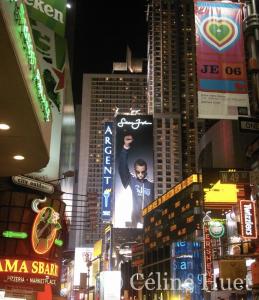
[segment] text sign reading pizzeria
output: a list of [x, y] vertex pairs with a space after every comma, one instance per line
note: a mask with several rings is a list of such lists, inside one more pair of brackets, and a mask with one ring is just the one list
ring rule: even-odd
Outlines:
[[3, 279], [4, 276], [4, 282], [9, 283], [21, 283], [25, 285], [35, 285], [33, 284], [43, 285], [45, 284], [56, 285], [59, 274], [59, 265], [53, 262], [46, 262], [35, 260], [31, 260], [13, 259], [5, 258], [0, 260], [0, 275]]
[[257, 239], [257, 224], [256, 217], [255, 202], [248, 200], [241, 200], [240, 203], [241, 224], [241, 233], [243, 238], [248, 239]]

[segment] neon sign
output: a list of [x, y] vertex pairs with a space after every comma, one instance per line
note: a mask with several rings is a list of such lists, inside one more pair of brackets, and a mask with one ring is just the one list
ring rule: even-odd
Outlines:
[[102, 219], [105, 221], [109, 221], [111, 218], [111, 203], [113, 186], [113, 182], [112, 178], [113, 174], [112, 150], [113, 142], [112, 138], [113, 132], [112, 134], [113, 123], [111, 122], [106, 122], [104, 125], [104, 146], [103, 167], [103, 172], [102, 193]]
[[26, 232], [21, 232], [9, 231], [5, 231], [2, 233], [3, 237], [10, 238], [25, 239], [29, 236], [28, 235]]
[[141, 119], [136, 119], [135, 122], [125, 120], [127, 119], [125, 118], [121, 118], [120, 122], [118, 122], [117, 126], [122, 128], [123, 127], [125, 126], [123, 125], [130, 125], [132, 129], [136, 130], [141, 126], [148, 125], [152, 125], [152, 123], [145, 120], [146, 121], [141, 121]]
[[59, 213], [56, 212], [53, 208], [49, 207], [43, 207], [45, 208], [41, 209], [36, 217], [33, 225], [32, 234], [32, 244], [34, 251], [38, 254], [44, 254], [48, 252], [51, 248], [55, 240], [57, 231], [62, 228], [58, 221], [59, 219]]
[[42, 275], [47, 275], [51, 276], [58, 277], [58, 273], [59, 269], [57, 264], [55, 263], [51, 263], [47, 262], [26, 260], [14, 259], [0, 259], [0, 273], [6, 273], [10, 272], [19, 273], [28, 273]]
[[0, 274], [2, 281], [8, 284], [24, 284], [29, 286], [34, 285], [42, 286], [46, 284], [55, 286], [57, 284], [57, 280], [59, 276], [59, 265], [53, 262], [48, 261], [48, 262], [41, 261], [35, 260], [27, 260], [8, 258], [2, 258], [0, 261]]
[[241, 200], [240, 203], [241, 223], [241, 229], [242, 237], [246, 239], [257, 239], [257, 224], [256, 215], [255, 202], [248, 200]]
[[209, 222], [209, 232], [212, 237], [216, 239], [217, 239], [223, 236], [225, 232], [225, 228], [223, 224], [221, 224], [223, 223], [217, 220], [213, 220]]
[[205, 282], [207, 290], [212, 290], [213, 284], [213, 266], [212, 239], [210, 235], [209, 229], [209, 225], [212, 219], [211, 219], [209, 215], [212, 212], [208, 211], [203, 219], [203, 228], [204, 250], [204, 255], [205, 275]]
[[19, 4], [15, 3], [15, 8], [14, 12], [15, 20], [16, 24], [20, 27], [20, 36], [23, 47], [31, 73], [32, 77], [32, 82], [34, 86], [38, 100], [40, 104], [41, 110], [43, 113], [45, 121], [50, 121], [51, 113], [50, 104], [44, 92], [44, 86], [41, 77], [39, 69], [37, 65], [36, 55], [34, 51], [33, 42], [28, 25], [27, 24], [27, 20], [25, 14], [25, 9], [23, 4], [17, 5]]

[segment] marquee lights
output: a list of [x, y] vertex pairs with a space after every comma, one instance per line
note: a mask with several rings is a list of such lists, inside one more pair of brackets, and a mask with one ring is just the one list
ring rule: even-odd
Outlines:
[[27, 24], [27, 20], [25, 16], [25, 9], [23, 4], [17, 5], [19, 4], [15, 3], [15, 9], [14, 13], [15, 19], [16, 24], [20, 26], [20, 36], [23, 47], [32, 76], [32, 82], [36, 91], [37, 97], [40, 104], [41, 109], [43, 113], [45, 121], [50, 121], [51, 113], [50, 104], [44, 92], [44, 88], [39, 69], [37, 65], [36, 55], [34, 51], [33, 43], [29, 28]]
[[155, 200], [153, 202], [143, 209], [142, 214], [144, 216], [148, 213], [155, 209], [163, 203], [170, 199], [174, 196], [182, 191], [192, 184], [201, 182], [201, 176], [197, 174], [193, 174], [183, 181], [178, 184], [163, 195]]

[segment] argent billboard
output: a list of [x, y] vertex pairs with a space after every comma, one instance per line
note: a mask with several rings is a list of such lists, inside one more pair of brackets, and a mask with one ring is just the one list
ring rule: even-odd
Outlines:
[[152, 116], [144, 115], [117, 115], [115, 122], [116, 127], [115, 172], [115, 181], [114, 210], [113, 221], [114, 227], [118, 227], [123, 228], [127, 227], [132, 228], [141, 228], [143, 223], [142, 218], [142, 209], [154, 200], [153, 167], [153, 121]]

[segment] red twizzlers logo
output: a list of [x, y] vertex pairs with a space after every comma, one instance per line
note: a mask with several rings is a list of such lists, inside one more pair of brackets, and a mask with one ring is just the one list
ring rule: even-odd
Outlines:
[[256, 215], [255, 202], [248, 200], [241, 200], [240, 203], [241, 224], [241, 233], [243, 238], [248, 239], [257, 239], [257, 224]]

